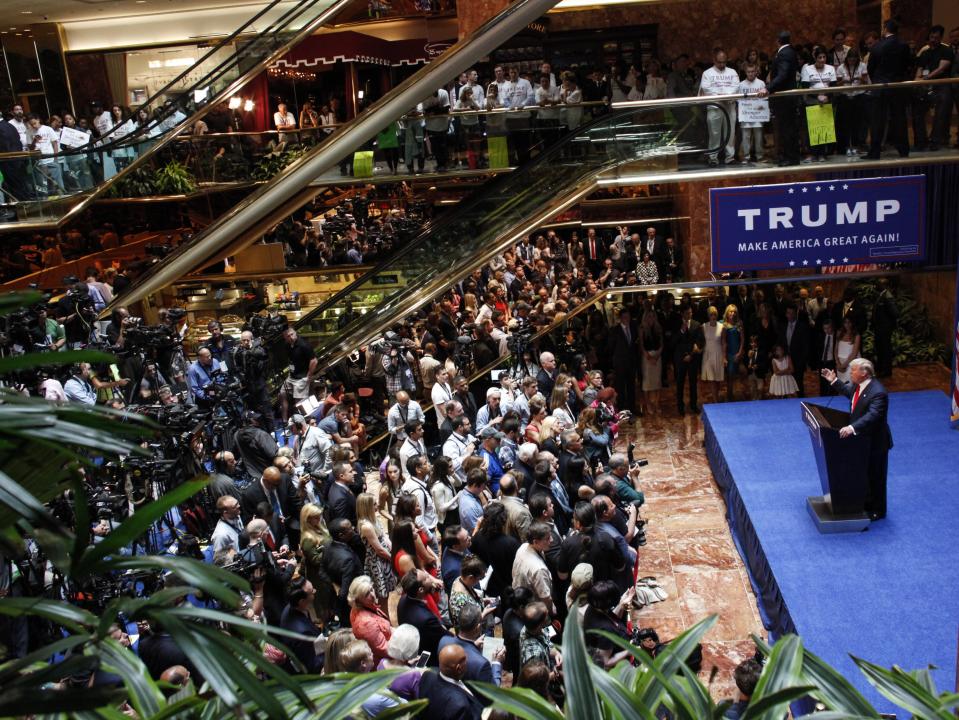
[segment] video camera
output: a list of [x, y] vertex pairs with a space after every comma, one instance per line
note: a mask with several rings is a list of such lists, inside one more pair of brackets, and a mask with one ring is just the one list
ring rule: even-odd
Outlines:
[[131, 350], [136, 349], [146, 349], [163, 350], [175, 347], [179, 343], [175, 332], [170, 326], [165, 324], [145, 326], [138, 323], [132, 326], [128, 324], [124, 334], [126, 348]]
[[284, 315], [254, 315], [250, 317], [249, 324], [251, 330], [255, 336], [262, 338], [264, 342], [268, 342], [285, 331], [289, 324], [287, 317]]

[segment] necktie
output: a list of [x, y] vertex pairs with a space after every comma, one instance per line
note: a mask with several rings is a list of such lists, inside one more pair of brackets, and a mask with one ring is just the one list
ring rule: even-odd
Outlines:
[[822, 360], [828, 362], [830, 358], [831, 354], [831, 348], [832, 336], [827, 335], [825, 339], [824, 350]]
[[856, 390], [853, 397], [851, 405], [851, 412], [854, 411], [860, 395], [861, 386], [857, 386]]
[[590, 255], [591, 259], [595, 259], [597, 257], [596, 252], [595, 240], [590, 238], [589, 242], [590, 250]]
[[627, 344], [631, 344], [631, 336], [630, 331], [628, 326], [623, 326], [624, 336], [625, 334]]
[[274, 513], [277, 518], [282, 521], [284, 519], [281, 507], [278, 499], [278, 495], [274, 489], [271, 493], [271, 502]]

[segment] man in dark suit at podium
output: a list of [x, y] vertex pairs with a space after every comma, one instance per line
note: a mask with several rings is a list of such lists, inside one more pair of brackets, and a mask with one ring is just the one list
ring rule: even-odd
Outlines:
[[850, 424], [840, 429], [839, 434], [842, 439], [855, 435], [865, 435], [871, 438], [867, 472], [868, 488], [865, 509], [872, 521], [886, 517], [886, 489], [888, 454], [893, 445], [891, 433], [887, 420], [888, 404], [888, 395], [886, 390], [874, 376], [875, 371], [871, 362], [864, 359], [855, 359], [850, 364], [850, 383], [839, 380], [834, 370], [824, 369], [821, 374], [835, 390], [851, 399]]

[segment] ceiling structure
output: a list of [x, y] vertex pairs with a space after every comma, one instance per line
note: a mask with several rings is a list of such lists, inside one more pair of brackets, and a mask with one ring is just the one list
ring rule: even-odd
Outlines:
[[4, 29], [45, 22], [72, 22], [85, 20], [122, 17], [138, 17], [150, 14], [165, 14], [214, 8], [230, 8], [245, 5], [251, 6], [251, 16], [257, 7], [263, 7], [264, 2], [245, 2], [233, 0], [1, 0], [0, 5], [0, 26]]

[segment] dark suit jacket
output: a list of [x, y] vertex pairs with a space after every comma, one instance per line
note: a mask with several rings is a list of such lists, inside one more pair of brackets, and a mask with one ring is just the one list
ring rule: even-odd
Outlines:
[[909, 80], [908, 71], [910, 64], [910, 52], [908, 46], [900, 41], [896, 35], [890, 35], [877, 42], [869, 52], [868, 71], [871, 82], [878, 83], [899, 82]]
[[766, 86], [770, 93], [796, 88], [796, 76], [799, 70], [799, 57], [793, 48], [787, 45], [782, 48], [774, 57], [770, 67], [770, 79]]
[[[285, 526], [281, 526], [279, 518], [274, 517], [274, 525], [272, 529], [275, 537], [279, 539], [287, 534], [287, 529], [292, 523], [298, 528], [300, 511], [302, 504], [295, 489], [289, 481], [281, 482], [277, 490], [278, 499], [286, 521]], [[244, 525], [254, 518], [256, 506], [261, 502], [271, 503], [262, 488], [261, 481], [257, 478], [244, 489], [240, 498], [241, 512]]]
[[[311, 641], [284, 638], [283, 641], [304, 665], [307, 673], [318, 674], [322, 672], [324, 657], [317, 654]], [[314, 639], [321, 631], [310, 620], [306, 615], [288, 605], [282, 612], [280, 625], [283, 629], [298, 633]]]
[[[482, 651], [473, 643], [454, 636], [448, 636], [441, 639], [439, 646], [440, 651], [448, 645], [458, 645], [463, 648], [467, 656], [467, 670], [463, 681], [478, 681], [498, 685], [498, 677], [495, 678], [491, 662], [485, 657]], [[489, 701], [481, 700], [483, 705], [489, 705]]]
[[484, 708], [476, 694], [471, 695], [460, 688], [441, 678], [437, 671], [429, 671], [423, 674], [419, 688], [419, 697], [428, 699], [429, 705], [425, 712], [425, 716], [437, 718], [441, 717], [447, 720], [480, 720]]
[[595, 253], [591, 253], [590, 243], [588, 236], [582, 239], [583, 245], [584, 253], [588, 261], [597, 262], [601, 262], [609, 256], [609, 240], [601, 236], [597, 233], [595, 240]]
[[430, 652], [429, 666], [438, 667], [438, 648], [440, 640], [449, 634], [438, 618], [423, 601], [412, 599], [405, 594], [400, 597], [398, 604], [397, 615], [399, 624], [411, 624], [419, 630], [420, 636], [420, 652]]
[[834, 330], [838, 332], [842, 329], [843, 321], [847, 314], [852, 318], [856, 331], [861, 334], [865, 331], [867, 316], [866, 311], [861, 301], [857, 299], [852, 304], [847, 312], [844, 312], [845, 302], [841, 300], [833, 304], [831, 311], [831, 317]]
[[[874, 377], [861, 393], [855, 407], [851, 413], [850, 423], [857, 435], [868, 435], [872, 437], [872, 452], [883, 452], [893, 447], [892, 435], [887, 421], [888, 405], [888, 393], [882, 384]], [[841, 393], [850, 399], [855, 395], [856, 385], [850, 382], [838, 380], [832, 385]]]
[[204, 680], [202, 675], [197, 669], [189, 657], [176, 643], [170, 635], [162, 632], [140, 637], [137, 649], [137, 654], [154, 680], [158, 680], [161, 674], [168, 668], [175, 665], [182, 665], [188, 669], [194, 684], [198, 687], [203, 684]]
[[6, 120], [0, 119], [0, 152], [22, 152], [23, 148], [18, 131], [13, 125]]
[[783, 323], [780, 330], [779, 341], [783, 346], [792, 360], [794, 370], [798, 371], [808, 365], [810, 334], [808, 319], [804, 313], [797, 316], [791, 342], [787, 342], [788, 321]]
[[350, 611], [347, 599], [350, 585], [355, 578], [363, 574], [363, 563], [354, 548], [340, 541], [333, 541], [326, 546], [320, 565], [320, 572], [324, 579], [339, 586], [339, 591], [337, 599], [337, 609], [341, 621], [344, 625], [349, 623]]
[[547, 373], [545, 369], [540, 369], [537, 375], [537, 387], [538, 391], [546, 399], [548, 404], [554, 386], [558, 371], [553, 374]]
[[238, 453], [251, 477], [257, 478], [261, 476], [265, 468], [271, 466], [276, 455], [278, 447], [274, 438], [266, 431], [254, 426], [246, 426], [237, 431], [234, 437], [234, 451]]
[[872, 325], [873, 329], [876, 334], [891, 334], [896, 327], [898, 316], [898, 310], [896, 306], [895, 301], [891, 294], [887, 291], [880, 295], [877, 299], [872, 315]]
[[[682, 362], [684, 355], [693, 353], [693, 346], [697, 345], [701, 352], [704, 349], [705, 341], [701, 325], [695, 320], [690, 320], [689, 329], [683, 332], [683, 325], [682, 320], [676, 332], [674, 342], [674, 358], [676, 362]], [[691, 364], [694, 364], [700, 356], [695, 354]]]
[[347, 519], [355, 525], [357, 521], [356, 514], [356, 498], [350, 490], [334, 482], [331, 486], [328, 493], [327, 502], [330, 512], [330, 519], [341, 518]]
[[[677, 277], [682, 277], [684, 255], [682, 249], [678, 244], [674, 244], [672, 248], [672, 253], [670, 256], [670, 249], [666, 246], [664, 241], [663, 246], [658, 257], [653, 258], [657, 266], [660, 283], [664, 283], [671, 272], [674, 280]], [[670, 261], [676, 265], [675, 271], [670, 268]]]
[[617, 322], [610, 330], [607, 349], [608, 357], [611, 361], [614, 368], [628, 370], [636, 368], [638, 360], [637, 343], [638, 329], [634, 323], [630, 322], [630, 338], [628, 342], [621, 323]]

